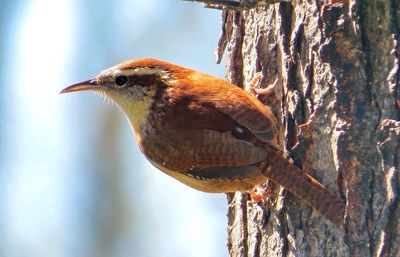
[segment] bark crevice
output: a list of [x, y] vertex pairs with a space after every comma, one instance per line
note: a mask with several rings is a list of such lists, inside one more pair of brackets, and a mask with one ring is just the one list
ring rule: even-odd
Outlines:
[[[338, 4], [325, 8], [311, 1], [296, 1], [296, 7], [287, 2], [240, 12], [229, 11], [232, 18], [232, 34], [228, 39], [228, 79], [240, 86], [246, 85], [259, 70], [263, 73], [262, 83], [271, 83], [277, 76], [282, 82], [279, 97], [273, 101], [264, 96], [260, 98], [262, 102], [268, 104], [281, 122], [287, 149], [292, 149], [295, 163], [314, 176], [330, 189], [338, 191], [347, 201], [347, 212], [344, 226], [335, 226], [290, 194], [255, 205], [243, 205], [242, 199], [231, 203], [237, 207], [228, 210], [237, 212], [237, 216], [229, 216], [236, 219], [242, 215], [247, 215], [247, 219], [240, 218], [241, 226], [229, 227], [229, 241], [242, 247], [229, 248], [232, 256], [398, 256], [400, 236], [399, 173], [400, 140], [399, 110], [400, 105], [399, 80], [399, 2], [394, 0], [380, 0], [376, 2], [350, 1], [349, 5]], [[224, 20], [229, 24], [229, 17]]]

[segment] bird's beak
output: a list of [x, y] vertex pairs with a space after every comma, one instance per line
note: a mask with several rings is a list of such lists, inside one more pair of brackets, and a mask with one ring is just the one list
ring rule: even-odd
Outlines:
[[76, 83], [67, 87], [63, 89], [60, 93], [67, 93], [76, 91], [93, 90], [99, 90], [104, 89], [104, 87], [99, 85], [98, 84], [96, 79], [92, 79], [77, 83]]

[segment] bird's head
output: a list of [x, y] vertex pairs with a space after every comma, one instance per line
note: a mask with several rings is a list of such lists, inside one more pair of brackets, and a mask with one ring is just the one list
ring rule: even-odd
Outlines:
[[94, 79], [86, 80], [72, 85], [62, 90], [61, 93], [89, 90], [101, 93], [110, 98], [123, 107], [125, 101], [129, 101], [131, 103], [139, 101], [146, 101], [151, 98], [160, 90], [171, 85], [178, 77], [177, 75], [182, 72], [182, 68], [169, 63], [153, 59], [140, 59], [124, 62], [100, 72]]
[[134, 128], [137, 131], [146, 118], [150, 108], [154, 102], [160, 102], [160, 98], [164, 96], [163, 92], [170, 87], [186, 73], [191, 71], [181, 67], [165, 62], [154, 59], [138, 59], [121, 63], [105, 70], [99, 73], [95, 78], [74, 84], [62, 90], [61, 93], [66, 93], [71, 92], [88, 90], [97, 92], [111, 99], [115, 102], [123, 109]]

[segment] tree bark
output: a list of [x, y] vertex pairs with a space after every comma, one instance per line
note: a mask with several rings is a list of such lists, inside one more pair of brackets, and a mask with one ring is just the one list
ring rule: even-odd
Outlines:
[[256, 72], [263, 72], [262, 85], [272, 84], [277, 77], [283, 86], [277, 90], [274, 97], [258, 97], [262, 102], [270, 106], [281, 123], [282, 146], [290, 151], [296, 164], [308, 172], [331, 190], [337, 190], [347, 203], [344, 223], [338, 226], [331, 223], [324, 217], [278, 186], [268, 182], [271, 195], [266, 201], [255, 204], [249, 203], [247, 194], [228, 195], [228, 245], [230, 256], [400, 256], [400, 210], [399, 206], [400, 132], [400, 87], [399, 50], [400, 10], [398, 0], [365, 1], [358, 0], [348, 3], [323, 6], [313, 1], [298, 1], [294, 3], [281, 3], [243, 11], [223, 10], [223, 30], [217, 51], [220, 58], [226, 45], [227, 49], [227, 78], [236, 85], [247, 88]]

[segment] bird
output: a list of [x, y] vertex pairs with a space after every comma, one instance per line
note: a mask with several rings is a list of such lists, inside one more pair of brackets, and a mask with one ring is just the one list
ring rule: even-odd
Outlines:
[[161, 171], [192, 188], [205, 192], [214, 193], [244, 192], [251, 193], [254, 188], [264, 183], [269, 179], [280, 185], [333, 222], [339, 224], [343, 221], [345, 202], [338, 194], [328, 189], [305, 171], [293, 164], [278, 145], [278, 121], [270, 109], [244, 90], [220, 78], [156, 59], [145, 58], [126, 61], [102, 71], [94, 78], [71, 85], [62, 90], [61, 93], [89, 90], [102, 94], [116, 103], [124, 112], [130, 124], [138, 146], [149, 162]]

